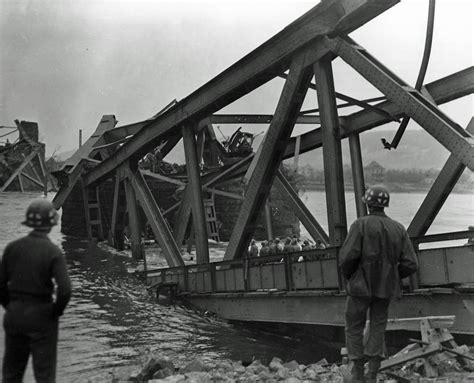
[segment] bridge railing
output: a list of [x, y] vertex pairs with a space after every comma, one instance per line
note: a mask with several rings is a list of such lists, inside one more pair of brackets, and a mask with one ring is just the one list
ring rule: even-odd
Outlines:
[[[412, 238], [414, 245], [417, 250], [419, 264], [418, 277], [418, 282], [419, 286], [436, 286], [449, 285], [470, 284], [474, 283], [474, 230], [472, 230], [427, 235], [422, 237]], [[418, 250], [419, 244], [422, 244], [455, 240], [466, 240], [464, 246], [455, 246], [439, 248], [431, 248]]]
[[245, 258], [230, 261], [214, 262], [208, 264], [190, 265], [181, 267], [166, 268], [146, 271], [146, 276], [149, 285], [172, 282], [176, 283], [181, 293], [216, 293], [239, 292], [274, 291], [292, 291], [310, 289], [326, 289], [341, 290], [338, 274], [337, 261], [338, 247], [323, 249], [315, 249], [291, 253], [282, 253], [268, 256]]

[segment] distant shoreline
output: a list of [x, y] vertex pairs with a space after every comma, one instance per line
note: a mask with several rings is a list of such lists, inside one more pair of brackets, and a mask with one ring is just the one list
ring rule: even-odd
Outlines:
[[[392, 184], [387, 183], [385, 184], [392, 193], [412, 193], [425, 192], [429, 191], [432, 185], [401, 184]], [[299, 191], [325, 191], [325, 185], [321, 183], [312, 183], [310, 184], [302, 184], [298, 185]], [[474, 190], [467, 185], [456, 185], [452, 191], [452, 193], [459, 194], [474, 194]], [[353, 190], [353, 184], [344, 184], [345, 190]]]

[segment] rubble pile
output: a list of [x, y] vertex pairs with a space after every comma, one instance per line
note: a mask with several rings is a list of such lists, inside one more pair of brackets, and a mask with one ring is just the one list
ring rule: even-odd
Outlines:
[[[351, 364], [329, 364], [325, 358], [314, 364], [304, 365], [294, 361], [285, 362], [275, 356], [267, 366], [258, 360], [246, 366], [240, 361], [206, 362], [198, 358], [178, 368], [169, 358], [158, 356], [151, 356], [141, 369], [130, 370], [126, 368], [119, 369], [92, 377], [87, 382], [102, 383], [145, 382], [152, 383], [164, 382], [171, 383], [254, 382], [284, 382], [289, 383], [312, 382], [320, 382], [351, 383]], [[383, 362], [378, 377], [378, 382], [443, 383], [453, 382], [460, 383], [474, 382], [474, 356], [469, 348], [464, 345], [451, 350], [440, 344], [423, 344], [419, 341], [409, 345], [399, 352]]]
[[314, 364], [306, 365], [300, 364], [294, 360], [286, 363], [275, 356], [267, 366], [256, 359], [245, 367], [241, 361], [236, 362], [226, 361], [215, 363], [206, 363], [201, 359], [196, 359], [184, 366], [177, 368], [168, 358], [151, 357], [142, 368], [134, 371], [117, 371], [90, 378], [89, 382], [117, 383], [122, 382], [141, 382], [156, 383], [160, 382], [187, 383], [238, 382], [285, 382], [289, 383], [310, 382], [349, 382], [350, 373], [348, 365], [329, 364], [325, 358]]
[[474, 382], [474, 355], [467, 345], [458, 346], [453, 344], [452, 348], [445, 346], [441, 343], [431, 343], [413, 340], [415, 341], [399, 352], [382, 363], [379, 373], [380, 381], [400, 382], [437, 383], [453, 382], [460, 383]]

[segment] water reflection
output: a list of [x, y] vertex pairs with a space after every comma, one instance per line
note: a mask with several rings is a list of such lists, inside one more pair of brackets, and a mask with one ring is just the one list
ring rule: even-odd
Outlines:
[[117, 366], [134, 365], [140, 362], [141, 357], [149, 352], [159, 352], [169, 356], [178, 364], [183, 364], [196, 356], [215, 361], [227, 358], [249, 361], [254, 357], [269, 361], [274, 355], [289, 359], [295, 358], [302, 361], [314, 361], [325, 354], [325, 350], [315, 350], [313, 344], [232, 325], [218, 319], [202, 315], [196, 311], [178, 304], [164, 305], [157, 304], [154, 299], [146, 290], [141, 280], [134, 274], [130, 274], [127, 270], [135, 265], [130, 258], [111, 254], [80, 240], [65, 237], [62, 244], [67, 259], [69, 271], [74, 285], [74, 295], [61, 324], [61, 339], [59, 347], [59, 377], [80, 379]]

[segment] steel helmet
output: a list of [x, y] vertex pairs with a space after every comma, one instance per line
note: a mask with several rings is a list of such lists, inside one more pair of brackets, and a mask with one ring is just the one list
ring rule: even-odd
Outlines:
[[57, 224], [58, 220], [58, 214], [53, 204], [49, 201], [45, 199], [34, 199], [28, 207], [26, 213], [26, 220], [21, 223], [31, 228], [40, 229], [49, 228]]
[[388, 189], [383, 185], [373, 185], [366, 190], [365, 194], [361, 200], [369, 206], [378, 207], [384, 208], [389, 206], [390, 195]]

